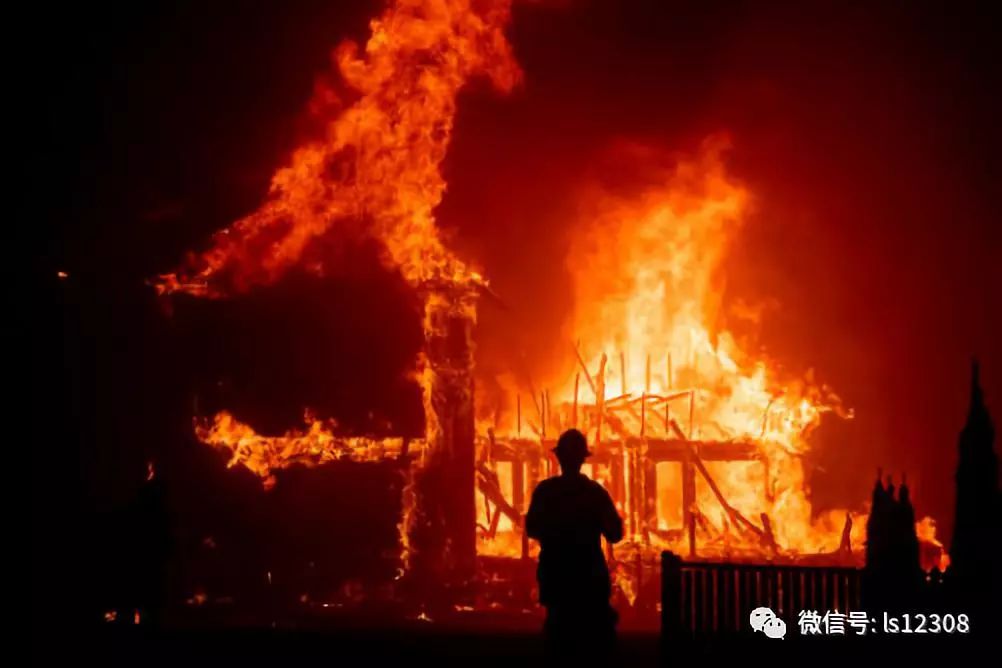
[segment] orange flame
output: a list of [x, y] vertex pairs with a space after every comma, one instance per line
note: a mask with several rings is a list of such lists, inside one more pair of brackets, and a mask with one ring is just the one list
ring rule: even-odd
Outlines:
[[[603, 192], [596, 197], [586, 223], [573, 240], [570, 255], [576, 307], [570, 330], [593, 352], [590, 368], [597, 368], [602, 352], [610, 359], [625, 350], [625, 368], [610, 363], [606, 378], [605, 399], [612, 399], [626, 390], [662, 394], [685, 388], [698, 389], [698, 420], [691, 425], [694, 438], [752, 439], [776, 443], [798, 453], [804, 446], [802, 436], [838, 398], [806, 382], [780, 384], [769, 362], [746, 355], [729, 331], [711, 331], [720, 301], [719, 270], [730, 243], [746, 216], [751, 198], [746, 188], [727, 175], [721, 157], [727, 143], [717, 136], [707, 142], [697, 160], [680, 162], [661, 177], [663, 181], [635, 199], [622, 199]], [[672, 379], [666, 376], [670, 364]]]
[[[568, 253], [575, 303], [567, 338], [581, 341], [582, 362], [590, 377], [581, 397], [578, 426], [590, 430], [591, 441], [598, 438], [597, 403], [621, 409], [614, 425], [607, 420], [601, 438], [616, 440], [643, 432], [649, 438], [752, 444], [759, 461], [706, 462], [705, 469], [718, 488], [696, 476], [702, 553], [750, 548], [761, 554], [761, 544], [748, 545], [748, 527], [719, 503], [719, 496], [759, 529], [759, 538], [770, 530], [780, 551], [794, 553], [834, 552], [840, 546], [846, 511], [814, 515], [807, 493], [801, 456], [809, 450], [807, 436], [827, 411], [840, 410], [837, 396], [811, 380], [782, 378], [772, 360], [748, 354], [729, 331], [712, 329], [720, 310], [720, 273], [728, 248], [747, 216], [752, 198], [747, 188], [727, 174], [723, 160], [727, 140], [713, 136], [695, 159], [683, 160], [657, 172], [657, 178], [642, 193], [625, 196], [600, 188], [588, 195]], [[559, 390], [555, 418], [561, 428], [571, 425], [577, 382], [574, 373], [549, 379]], [[672, 510], [681, 516], [677, 491], [681, 483], [678, 478], [658, 487], [672, 498], [659, 499], [659, 529], [670, 529]], [[624, 460], [626, 483], [621, 505], [628, 509], [639, 489], [628, 461]], [[861, 546], [866, 516], [853, 515], [852, 543]], [[658, 398], [657, 411], [642, 416], [638, 403], [646, 398]], [[632, 538], [641, 540], [640, 525]]]
[[334, 65], [354, 101], [344, 106], [329, 86], [321, 86], [310, 105], [323, 119], [324, 137], [296, 148], [288, 165], [275, 172], [267, 201], [256, 211], [214, 235], [212, 248], [190, 260], [180, 272], [162, 275], [155, 285], [160, 293], [185, 292], [199, 296], [216, 297], [274, 281], [288, 268], [300, 260], [311, 241], [330, 232], [341, 234], [362, 232], [382, 242], [386, 265], [398, 269], [412, 284], [432, 279], [480, 280], [441, 243], [433, 213], [447, 187], [439, 169], [451, 138], [458, 92], [471, 78], [485, 74], [500, 91], [510, 91], [521, 75], [503, 31], [510, 16], [510, 0], [398, 0], [370, 24], [372, 33], [362, 53], [355, 42], [344, 42], [333, 52]]
[[916, 534], [920, 544], [921, 565], [926, 572], [936, 569], [944, 572], [950, 564], [950, 557], [944, 545], [937, 537], [937, 525], [933, 518], [927, 516], [916, 522]]
[[375, 439], [366, 437], [348, 437], [336, 435], [337, 424], [332, 420], [320, 420], [307, 411], [304, 417], [306, 428], [302, 430], [292, 430], [281, 436], [267, 436], [258, 434], [248, 425], [239, 421], [225, 410], [215, 416], [211, 422], [195, 420], [195, 432], [200, 441], [230, 453], [229, 467], [241, 465], [263, 478], [267, 487], [274, 483], [273, 474], [275, 470], [296, 464], [311, 466], [334, 460], [375, 461], [398, 456], [403, 452], [404, 442], [402, 438]]
[[[163, 275], [153, 284], [161, 295], [179, 292], [214, 298], [276, 281], [288, 267], [302, 261], [312, 241], [326, 235], [364, 234], [382, 243], [384, 263], [415, 286], [433, 284], [484, 286], [482, 277], [459, 260], [442, 244], [433, 213], [447, 187], [439, 168], [450, 143], [459, 91], [473, 77], [486, 76], [499, 91], [510, 91], [522, 76], [503, 32], [510, 18], [511, 0], [397, 0], [370, 23], [371, 35], [362, 52], [355, 42], [346, 41], [334, 50], [333, 62], [350, 102], [344, 104], [330, 86], [319, 86], [309, 106], [325, 127], [322, 137], [296, 148], [288, 164], [274, 174], [267, 201], [256, 211], [214, 234], [212, 248], [190, 259], [180, 271]], [[260, 435], [225, 411], [208, 423], [195, 421], [198, 439], [230, 453], [230, 467], [240, 463], [264, 479], [266, 488], [274, 484], [274, 470], [296, 463], [310, 465], [341, 458], [372, 460], [402, 451], [401, 440], [336, 437], [334, 424], [306, 415], [307, 428], [274, 437]], [[405, 486], [400, 531], [405, 569], [409, 553], [407, 531], [414, 504], [413, 479]], [[433, 375], [421, 359], [416, 379], [422, 386], [425, 405], [430, 405]], [[432, 412], [427, 410], [429, 437], [439, 429]], [[427, 319], [434, 303], [426, 302], [426, 330], [433, 325]], [[322, 272], [323, 262], [310, 265]]]

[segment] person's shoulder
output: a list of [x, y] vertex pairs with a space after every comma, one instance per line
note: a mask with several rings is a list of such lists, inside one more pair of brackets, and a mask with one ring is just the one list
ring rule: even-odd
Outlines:
[[605, 487], [599, 482], [593, 479], [588, 478], [589, 486], [594, 493], [601, 496], [609, 496], [609, 494]]
[[559, 484], [559, 477], [551, 477], [543, 480], [538, 483], [534, 491], [534, 494], [544, 494], [553, 489]]

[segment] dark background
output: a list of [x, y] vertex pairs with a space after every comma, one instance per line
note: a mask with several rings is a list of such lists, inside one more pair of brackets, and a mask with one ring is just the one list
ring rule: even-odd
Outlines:
[[[475, 83], [464, 95], [445, 172], [450, 187], [438, 215], [460, 256], [478, 260], [509, 307], [482, 306], [478, 363], [487, 374], [521, 365], [543, 369], [568, 352], [558, 333], [570, 308], [564, 256], [579, 185], [612, 142], [626, 138], [673, 150], [694, 151], [706, 134], [724, 130], [733, 136], [732, 170], [756, 196], [756, 211], [737, 242], [728, 269], [728, 298], [775, 301], [759, 332], [762, 346], [794, 372], [812, 368], [857, 412], [855, 421], [823, 428], [812, 464], [812, 486], [819, 506], [860, 505], [878, 467], [908, 474], [920, 514], [932, 514], [949, 535], [956, 436], [965, 416], [970, 358], [979, 356], [990, 408], [998, 415], [1002, 365], [999, 348], [1000, 224], [1000, 34], [988, 9], [972, 4], [875, 3], [623, 2], [519, 3], [510, 32], [526, 81], [506, 99]], [[272, 173], [304, 134], [302, 110], [333, 46], [347, 36], [364, 40], [373, 2], [155, 2], [42, 8], [13, 27], [25, 39], [16, 63], [29, 143], [23, 220], [31, 235], [30, 314], [34, 543], [40, 590], [52, 596], [85, 578], [94, 518], [129, 499], [153, 458], [173, 485], [223, 500], [237, 483], [225, 481], [222, 458], [192, 441], [190, 418], [225, 406], [264, 431], [294, 427], [306, 405], [359, 431], [420, 432], [420, 397], [405, 377], [421, 341], [413, 294], [376, 263], [374, 248], [355, 248], [340, 271], [322, 280], [294, 272], [278, 284], [228, 302], [158, 301], [144, 279], [175, 267], [188, 249], [203, 247], [211, 233], [260, 204]], [[229, 498], [229, 517], [239, 517], [242, 491]]]

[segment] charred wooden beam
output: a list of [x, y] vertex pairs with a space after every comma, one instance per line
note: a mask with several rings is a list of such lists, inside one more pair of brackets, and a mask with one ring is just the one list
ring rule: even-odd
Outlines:
[[593, 379], [581, 354], [579, 344], [575, 344], [574, 348], [577, 360], [581, 367], [581, 368], [590, 387], [597, 400], [599, 395], [597, 384]]
[[695, 556], [695, 512], [696, 508], [695, 483], [695, 475], [692, 461], [694, 457], [691, 449], [687, 449], [682, 460], [682, 489], [683, 525], [688, 529], [689, 549], [689, 556]]
[[734, 508], [729, 504], [719, 488], [699, 458], [693, 453], [691, 460], [696, 469], [699, 471], [722, 507], [738, 528], [749, 531], [761, 540], [765, 540], [765, 533], [741, 514], [738, 510]]
[[627, 440], [633, 437], [621, 419], [614, 414], [606, 412], [604, 416], [604, 420], [621, 439]]
[[515, 509], [520, 513], [524, 513], [526, 509], [525, 496], [525, 464], [520, 457], [511, 462], [512, 472], [512, 483], [513, 487], [512, 498]]
[[572, 427], [577, 428], [578, 426], [578, 400], [579, 390], [580, 372], [575, 374], [573, 401], [572, 415], [571, 419], [572, 423]]
[[778, 550], [778, 545], [776, 541], [770, 518], [767, 513], [763, 512], [759, 515], [763, 526], [763, 537], [762, 544], [774, 555]]
[[648, 457], [644, 457], [643, 514], [644, 537], [645, 543], [649, 543], [650, 539], [650, 532], [657, 528], [657, 462]]
[[437, 282], [423, 286], [425, 338], [423, 356], [422, 388], [425, 411], [427, 451], [413, 478], [413, 507], [407, 515], [408, 561], [413, 581], [425, 586], [438, 587], [453, 581], [462, 581], [473, 577], [476, 568], [475, 445], [473, 386], [474, 351], [472, 332], [476, 316], [477, 286], [456, 282]]
[[488, 500], [496, 506], [496, 514], [505, 513], [516, 527], [522, 525], [522, 515], [506, 499], [500, 487], [500, 483], [497, 474], [484, 465], [477, 467], [477, 486]]
[[604, 414], [605, 390], [605, 373], [607, 358], [604, 352], [601, 357], [599, 372], [595, 387], [596, 391], [596, 443], [602, 442], [602, 422]]
[[691, 442], [681, 439], [665, 439], [647, 438], [646, 442], [647, 446], [647, 457], [656, 461], [682, 461], [692, 448], [700, 458], [706, 461], [754, 461], [762, 458], [754, 443], [725, 441], [717, 442]]

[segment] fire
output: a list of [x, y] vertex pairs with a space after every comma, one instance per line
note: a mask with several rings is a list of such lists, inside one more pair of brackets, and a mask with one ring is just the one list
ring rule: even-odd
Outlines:
[[[748, 214], [751, 196], [747, 189], [727, 174], [721, 157], [726, 144], [718, 137], [710, 140], [695, 160], [679, 162], [637, 199], [625, 200], [599, 193], [591, 225], [570, 250], [578, 266], [590, 268], [588, 272], [571, 269], [577, 297], [573, 329], [579, 337], [600, 351], [627, 351], [626, 363], [610, 368], [605, 399], [641, 388], [650, 393], [667, 394], [680, 387], [693, 389], [692, 407], [677, 417], [688, 439], [752, 440], [773, 465], [768, 481], [759, 466], [718, 466], [716, 480], [728, 502], [756, 521], [763, 512], [770, 514], [779, 545], [809, 553], [838, 547], [838, 534], [812, 527], [799, 455], [807, 449], [805, 434], [819, 422], [822, 413], [830, 409], [819, 389], [802, 383], [780, 384], [768, 361], [748, 356], [727, 331], [712, 332], [710, 328], [719, 307], [719, 272], [730, 243]], [[698, 494], [701, 508], [720, 507], [706, 487]], [[765, 489], [772, 488], [772, 503], [765, 498]], [[666, 370], [655, 374], [647, 368]]]
[[[510, 0], [398, 0], [370, 24], [371, 35], [363, 50], [350, 40], [335, 48], [333, 62], [345, 90], [341, 95], [330, 85], [319, 85], [309, 106], [324, 127], [323, 136], [295, 149], [288, 164], [274, 173], [267, 201], [257, 210], [215, 234], [210, 249], [191, 258], [179, 272], [162, 275], [155, 285], [161, 293], [186, 292], [197, 296], [218, 297], [276, 281], [286, 269], [304, 259], [311, 241], [325, 235], [368, 235], [384, 244], [384, 261], [414, 285], [430, 280], [480, 280], [478, 275], [455, 257], [441, 241], [433, 214], [447, 187], [439, 168], [450, 143], [459, 91], [472, 77], [485, 76], [501, 91], [509, 91], [521, 76], [503, 32], [510, 15]], [[322, 272], [323, 258], [310, 264]]]
[[[630, 195], [599, 189], [588, 194], [570, 248], [574, 309], [567, 340], [578, 341], [578, 369], [549, 379], [553, 394], [533, 395], [540, 436], [574, 425], [587, 431], [594, 445], [613, 438], [624, 444], [614, 462], [591, 467], [591, 475], [610, 485], [612, 467], [621, 471], [625, 486], [617, 501], [630, 519], [630, 539], [684, 551], [682, 516], [698, 527], [700, 553], [730, 556], [833, 553], [860, 545], [866, 517], [841, 511], [812, 513], [803, 467], [811, 433], [826, 412], [843, 412], [837, 396], [810, 376], [789, 378], [773, 360], [752, 353], [721, 323], [721, 270], [730, 245], [750, 212], [754, 197], [724, 166], [725, 141], [713, 137], [697, 156], [645, 174], [646, 188]], [[522, 76], [504, 32], [510, 18], [511, 0], [396, 0], [375, 20], [364, 48], [349, 40], [334, 50], [333, 62], [339, 85], [319, 84], [308, 106], [323, 132], [298, 147], [273, 177], [267, 198], [258, 209], [216, 233], [208, 250], [190, 256], [182, 267], [153, 281], [158, 293], [220, 298], [274, 282], [297, 263], [323, 273], [332, 259], [317, 256], [318, 240], [362, 235], [380, 242], [384, 263], [423, 295], [426, 350], [415, 370], [426, 408], [426, 437], [420, 442], [340, 436], [335, 423], [306, 414], [304, 427], [279, 436], [263, 436], [227, 412], [194, 423], [198, 439], [229, 454], [229, 466], [243, 465], [272, 485], [275, 471], [298, 462], [310, 466], [341, 459], [368, 461], [400, 456], [411, 447], [419, 458], [404, 493], [401, 539], [407, 566], [408, 533], [419, 494], [428, 494], [416, 478], [443, 430], [437, 415], [445, 397], [467, 398], [472, 391], [472, 343], [457, 356], [447, 349], [462, 326], [474, 323], [476, 294], [487, 281], [448, 249], [437, 228], [434, 213], [447, 188], [440, 169], [451, 140], [459, 93], [472, 78], [485, 77], [501, 92], [510, 91]], [[521, 550], [512, 502], [513, 468], [502, 472], [488, 456], [484, 464], [495, 466], [490, 540], [480, 545], [484, 552], [510, 554]], [[686, 486], [671, 461], [645, 471], [641, 460], [650, 453], [652, 438], [676, 449], [677, 457], [698, 462], [691, 506], [683, 508], [660, 492]], [[743, 452], [739, 460], [698, 460], [701, 444]], [[657, 498], [644, 498], [642, 480], [660, 476]], [[644, 504], [657, 506], [654, 525], [641, 517]]]
[[[679, 463], [663, 462], [645, 474], [643, 460], [652, 456], [652, 439], [683, 450], [710, 441], [721, 450], [750, 449], [736, 461], [708, 461], [698, 467], [694, 488], [699, 553], [730, 556], [835, 553], [844, 542], [845, 510], [814, 516], [807, 494], [802, 457], [809, 449], [808, 436], [828, 411], [842, 412], [837, 395], [807, 378], [782, 377], [773, 361], [747, 353], [730, 332], [714, 327], [721, 309], [721, 269], [729, 247], [747, 217], [753, 198], [746, 187], [728, 174], [723, 161], [726, 139], [712, 136], [696, 157], [645, 172], [646, 188], [626, 195], [600, 188], [589, 193], [582, 208], [582, 221], [574, 227], [568, 257], [576, 307], [566, 329], [569, 341], [579, 340], [576, 373], [561, 372], [548, 382], [559, 391], [534, 401], [547, 434], [577, 425], [600, 450], [608, 446], [619, 461], [593, 466], [589, 474], [610, 486], [610, 466], [622, 470], [623, 488], [613, 495], [624, 515], [638, 517], [627, 525], [633, 542], [655, 542], [685, 552], [684, 510], [675, 495], [682, 485]], [[645, 520], [644, 477], [658, 477], [657, 527]], [[866, 516], [854, 515], [849, 539], [856, 548], [861, 545]]]
[[[720, 305], [719, 270], [731, 242], [748, 213], [752, 195], [726, 173], [722, 160], [724, 139], [710, 138], [696, 160], [681, 162], [660, 175], [660, 182], [636, 198], [623, 199], [604, 192], [593, 196], [587, 223], [576, 230], [569, 255], [576, 307], [569, 329], [592, 353], [588, 368], [597, 368], [603, 353], [611, 360], [606, 377], [604, 398], [608, 401], [631, 391], [665, 395], [681, 389], [697, 389], [696, 414], [686, 433], [696, 439], [752, 439], [764, 443], [775, 443], [796, 454], [806, 447], [802, 437], [838, 399], [807, 382], [780, 384], [768, 360], [747, 356], [729, 332], [710, 330]], [[615, 364], [619, 351], [625, 351], [625, 364]], [[570, 398], [571, 386], [568, 382], [563, 396]]]
[[924, 517], [916, 523], [916, 532], [920, 545], [920, 561], [923, 568], [927, 572], [936, 569], [943, 572], [950, 566], [950, 556], [942, 542], [937, 537], [937, 526], [935, 520], [930, 517]]
[[[308, 107], [323, 128], [322, 135], [296, 148], [287, 164], [274, 174], [266, 201], [257, 210], [215, 234], [210, 249], [191, 257], [179, 271], [160, 276], [153, 284], [160, 294], [185, 293], [199, 297], [218, 298], [276, 281], [290, 267], [300, 263], [322, 273], [329, 258], [315, 258], [310, 243], [322, 237], [366, 236], [381, 243], [383, 264], [400, 274], [425, 297], [425, 339], [441, 337], [455, 306], [439, 304], [442, 294], [471, 293], [487, 285], [481, 275], [456, 257], [442, 242], [433, 214], [447, 187], [440, 168], [451, 140], [459, 92], [472, 78], [485, 77], [501, 92], [510, 91], [522, 76], [504, 32], [510, 18], [511, 0], [396, 0], [370, 24], [371, 34], [363, 49], [348, 40], [332, 53], [339, 86], [320, 83]], [[401, 452], [399, 440], [352, 439], [335, 436], [336, 426], [308, 415], [306, 428], [275, 437], [260, 435], [224, 411], [207, 424], [196, 420], [196, 433], [201, 440], [230, 453], [230, 465], [242, 464], [264, 479], [266, 487], [274, 483], [273, 471], [298, 462], [313, 464], [340, 458], [371, 460]], [[427, 356], [421, 356], [415, 374], [422, 388], [426, 414], [426, 442], [435, 443], [441, 429], [432, 407], [434, 392], [451, 382], [432, 369]], [[419, 492], [413, 470], [403, 498], [404, 509], [400, 527], [405, 569], [409, 558], [408, 526], [421, 521], [414, 509]], [[458, 307], [471, 323], [474, 316], [472, 304]]]
[[[510, 18], [510, 0], [398, 0], [370, 24], [371, 35], [362, 52], [354, 41], [342, 42], [333, 53], [334, 66], [347, 93], [339, 95], [330, 84], [319, 85], [308, 107], [324, 125], [323, 136], [295, 149], [288, 164], [275, 172], [266, 202], [256, 211], [214, 234], [211, 248], [190, 258], [178, 272], [161, 275], [154, 285], [161, 294], [180, 293], [216, 298], [276, 281], [289, 266], [305, 260], [310, 242], [319, 237], [365, 234], [383, 243], [383, 261], [415, 286], [438, 283], [486, 285], [481, 275], [456, 258], [443, 244], [433, 214], [447, 187], [439, 169], [451, 139], [458, 93], [471, 78], [485, 75], [500, 91], [509, 91], [522, 76], [503, 32]], [[323, 450], [320, 441], [332, 442], [333, 436], [314, 420], [306, 434], [290, 436], [290, 444], [258, 435], [226, 414], [219, 414], [212, 427], [201, 426], [199, 435], [233, 451], [235, 460], [266, 478], [285, 456], [294, 457]], [[419, 372], [419, 381], [427, 388], [427, 373]], [[322, 272], [323, 259], [309, 265]]]
[[266, 436], [256, 433], [252, 427], [239, 421], [226, 411], [221, 411], [211, 421], [195, 420], [195, 432], [200, 441], [229, 453], [228, 467], [241, 465], [263, 478], [267, 487], [274, 484], [274, 471], [295, 464], [314, 466], [333, 460], [376, 461], [389, 457], [398, 457], [405, 451], [403, 438], [376, 439], [365, 437], [348, 437], [336, 435], [338, 425], [332, 420], [320, 420], [307, 411], [304, 416], [305, 429], [290, 431], [281, 436]]
[[[586, 465], [586, 473], [609, 487], [627, 523], [629, 541], [641, 548], [650, 545], [707, 556], [761, 559], [817, 555], [841, 562], [861, 559], [867, 514], [840, 510], [814, 513], [805, 479], [804, 458], [810, 451], [809, 436], [827, 412], [851, 419], [835, 392], [815, 382], [811, 372], [798, 379], [782, 373], [774, 360], [749, 353], [733, 334], [720, 326], [723, 263], [754, 202], [748, 188], [728, 173], [723, 159], [729, 146], [725, 136], [706, 139], [698, 155], [663, 166], [649, 166], [652, 150], [630, 147], [630, 162], [646, 167], [640, 182], [648, 184], [637, 194], [595, 187], [584, 199], [581, 222], [575, 225], [567, 259], [575, 299], [565, 338], [576, 343], [577, 370], [559, 372], [547, 381], [557, 392], [532, 393], [538, 427], [528, 421], [534, 432], [551, 435], [572, 425], [585, 430], [594, 448], [614, 461]], [[930, 519], [919, 521], [919, 538], [927, 552], [943, 553]], [[684, 461], [695, 463], [692, 506], [684, 506]], [[485, 553], [513, 553], [512, 545], [502, 536], [482, 546]], [[716, 461], [701, 461], [701, 454], [712, 445]], [[675, 449], [676, 456], [664, 457], [664, 449]], [[657, 499], [644, 498], [655, 488]]]

